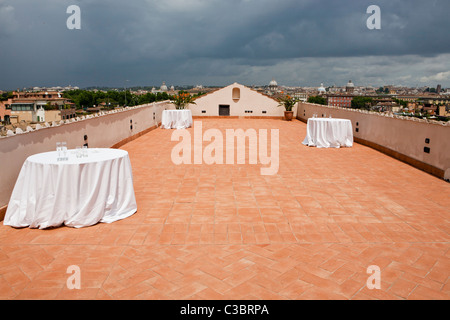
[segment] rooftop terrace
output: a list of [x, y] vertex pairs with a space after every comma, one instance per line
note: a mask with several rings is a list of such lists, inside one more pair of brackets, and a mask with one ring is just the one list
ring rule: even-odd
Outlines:
[[[352, 148], [322, 149], [305, 147], [301, 143], [306, 134], [306, 124], [297, 120], [291, 121], [252, 119], [202, 119], [203, 129], [280, 129], [280, 166], [277, 176], [260, 176], [260, 165], [173, 165], [170, 152], [177, 142], [170, 142], [173, 130], [156, 129], [122, 146], [131, 155], [138, 212], [130, 218], [110, 224], [100, 224], [80, 230], [64, 227], [48, 230], [16, 229], [0, 225], [0, 299], [326, 299], [450, 299], [450, 245], [450, 184], [370, 148], [356, 144]], [[69, 290], [66, 285], [70, 265], [79, 265], [81, 272], [81, 290]], [[381, 289], [367, 289], [368, 276], [367, 269], [371, 264], [381, 268]]]

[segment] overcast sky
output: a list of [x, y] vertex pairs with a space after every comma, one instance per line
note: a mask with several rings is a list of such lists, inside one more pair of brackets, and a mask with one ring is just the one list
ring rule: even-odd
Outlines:
[[[450, 0], [371, 0], [159, 0], [0, 0], [0, 90], [39, 86], [134, 86], [159, 85], [164, 81], [169, 85], [226, 85], [237, 82], [247, 85], [267, 85], [274, 77], [280, 85], [296, 86], [345, 85], [350, 79], [357, 85], [370, 85], [377, 86], [391, 84], [414, 86], [437, 86], [450, 87]], [[366, 12], [369, 5], [378, 5], [381, 10], [381, 30], [368, 30], [366, 22], [371, 15]], [[70, 5], [76, 5], [81, 9], [80, 30], [67, 29], [67, 20], [72, 15], [65, 12]]]

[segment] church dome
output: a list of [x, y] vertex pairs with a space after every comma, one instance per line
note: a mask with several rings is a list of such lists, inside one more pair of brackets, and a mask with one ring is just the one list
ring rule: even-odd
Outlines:
[[346, 86], [347, 87], [354, 87], [354, 85], [350, 79]]
[[168, 89], [164, 81], [160, 88], [161, 91], [167, 91]]
[[325, 86], [324, 88], [323, 83], [321, 83], [321, 85], [318, 89], [319, 93], [325, 93], [326, 91]]
[[272, 80], [269, 84], [269, 86], [278, 86], [277, 82], [273, 79]]

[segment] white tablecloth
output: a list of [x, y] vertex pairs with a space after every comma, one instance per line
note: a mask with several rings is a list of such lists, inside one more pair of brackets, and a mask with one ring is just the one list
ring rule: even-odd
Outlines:
[[77, 228], [94, 225], [99, 222], [109, 223], [129, 217], [137, 211], [137, 206], [134, 192], [132, 172], [128, 152], [117, 149], [88, 149], [88, 157], [77, 158], [75, 150], [68, 150], [69, 161], [57, 161], [57, 152], [40, 153], [27, 158], [23, 165], [13, 190], [4, 220], [4, 224], [15, 227], [46, 228], [64, 225]]
[[353, 133], [351, 121], [347, 119], [323, 118], [309, 118], [307, 124], [307, 134], [303, 142], [304, 145], [313, 146], [320, 148], [329, 148], [352, 147], [353, 143]]
[[164, 110], [162, 114], [162, 123], [161, 127], [167, 129], [182, 129], [191, 127], [193, 123], [191, 110], [185, 109], [177, 109], [175, 110]]

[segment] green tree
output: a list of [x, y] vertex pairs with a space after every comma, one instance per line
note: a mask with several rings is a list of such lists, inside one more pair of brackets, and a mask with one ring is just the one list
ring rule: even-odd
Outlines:
[[13, 98], [13, 92], [3, 92], [0, 96], [0, 101], [5, 101], [11, 98]]
[[83, 90], [73, 90], [64, 92], [63, 97], [71, 101], [76, 105], [77, 109], [92, 107], [95, 105], [97, 106], [104, 102], [108, 106], [125, 106], [123, 105], [133, 106], [160, 101], [169, 100], [169, 95], [165, 92], [155, 94], [153, 93], [149, 93], [142, 95], [136, 95], [127, 90], [128, 91], [109, 90], [106, 92], [98, 90], [99, 91]]
[[95, 101], [93, 93], [89, 91], [82, 91], [80, 95], [78, 97], [78, 103], [79, 107], [78, 108], [88, 107], [92, 107], [95, 103]]
[[311, 103], [325, 105], [327, 104], [327, 102], [326, 98], [319, 96], [312, 96], [308, 98], [308, 102]]
[[139, 98], [139, 104], [145, 104], [152, 103], [156, 101], [156, 96], [152, 93], [147, 93], [143, 95], [140, 95]]
[[370, 108], [373, 104], [373, 98], [369, 97], [359, 96], [357, 96], [353, 98], [351, 104], [352, 108], [359, 109], [370, 109]]
[[394, 98], [393, 101], [398, 104], [402, 106], [403, 108], [407, 108], [408, 104], [408, 102], [406, 101]]

